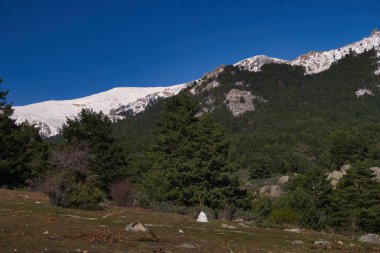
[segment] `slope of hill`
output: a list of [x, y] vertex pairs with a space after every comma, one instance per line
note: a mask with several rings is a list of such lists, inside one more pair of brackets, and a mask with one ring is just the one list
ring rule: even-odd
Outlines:
[[[252, 178], [261, 178], [283, 173], [301, 172], [312, 166], [320, 165], [331, 170], [340, 166], [342, 161], [336, 159], [331, 148], [334, 131], [343, 130], [365, 142], [359, 145], [373, 146], [373, 151], [366, 151], [362, 155], [363, 159], [376, 152], [376, 140], [378, 120], [380, 116], [380, 103], [379, 94], [380, 77], [373, 73], [378, 67], [375, 49], [361, 54], [351, 53], [342, 58], [325, 71], [307, 76], [303, 67], [286, 64], [266, 64], [257, 72], [248, 71], [235, 66], [226, 66], [203, 78], [188, 89], [200, 103], [199, 115], [207, 114], [225, 127], [231, 141], [229, 157], [240, 169], [249, 170]], [[115, 136], [120, 137], [131, 146], [141, 150], [142, 145], [147, 149], [154, 138], [153, 134], [161, 107], [153, 105], [141, 115], [118, 122], [114, 128]]]
[[[194, 217], [175, 214], [157, 212], [152, 210], [114, 207], [109, 207], [101, 211], [87, 211], [56, 207], [49, 203], [46, 195], [30, 192], [0, 190], [0, 251], [4, 253], [11, 252], [29, 253], [42, 252], [100, 252], [209, 252], [300, 252], [375, 252], [379, 251], [379, 246], [367, 244], [342, 236], [307, 230], [303, 230], [301, 234], [294, 233], [274, 228], [261, 228], [252, 223], [232, 221], [228, 222], [214, 220], [209, 223], [196, 223]], [[140, 222], [146, 225], [151, 232], [131, 232], [125, 231], [125, 227], [131, 222]], [[321, 241], [322, 239], [329, 244], [314, 244], [314, 241]], [[222, 227], [221, 223], [228, 223], [228, 227]], [[156, 237], [152, 236], [152, 232]]]

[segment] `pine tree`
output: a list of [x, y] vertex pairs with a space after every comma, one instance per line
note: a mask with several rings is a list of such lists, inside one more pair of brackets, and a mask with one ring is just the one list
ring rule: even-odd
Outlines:
[[326, 180], [326, 171], [318, 167], [312, 167], [303, 174], [297, 175], [289, 185], [287, 194], [290, 198], [290, 208], [291, 208], [302, 214], [302, 222], [304, 226], [316, 229], [326, 228], [328, 220], [330, 205], [329, 199], [332, 193], [332, 188], [330, 182]]
[[358, 163], [348, 170], [347, 175], [342, 178], [337, 185], [336, 190], [331, 199], [331, 203], [333, 210], [332, 221], [332, 225], [342, 228], [354, 233], [358, 230], [363, 230], [373, 232], [380, 232], [380, 183], [374, 179], [373, 171], [369, 170], [367, 163]]
[[111, 143], [114, 140], [110, 137], [112, 130], [112, 123], [108, 116], [101, 112], [97, 113], [91, 109], [82, 109], [80, 113], [73, 119], [67, 118], [66, 122], [61, 129], [61, 133], [66, 141], [73, 143], [85, 141], [92, 145], [105, 144]]
[[228, 143], [224, 138], [224, 128], [207, 116], [195, 117], [198, 107], [191, 95], [186, 93], [182, 93], [177, 96], [172, 97], [167, 100], [165, 111], [162, 116], [162, 121], [157, 132], [156, 144], [155, 168], [149, 172], [144, 183], [146, 191], [154, 200], [161, 202], [168, 202], [176, 204], [190, 206], [198, 204], [204, 200], [204, 204], [214, 209], [218, 210], [230, 205], [241, 207], [245, 205], [246, 191], [239, 189], [239, 182], [232, 172], [232, 166], [227, 160]]
[[34, 179], [43, 176], [48, 169], [47, 159], [48, 155], [48, 146], [40, 137], [38, 129], [25, 122], [23, 124], [17, 125], [14, 119], [11, 118], [13, 111], [11, 104], [7, 103], [6, 98], [8, 91], [4, 91], [0, 90], [0, 174], [0, 186], [16, 187], [25, 184], [26, 179]]
[[82, 109], [78, 116], [72, 119], [68, 118], [61, 131], [62, 135], [69, 145], [87, 144], [90, 148], [90, 155], [87, 162], [90, 170], [93, 176], [96, 176], [98, 186], [107, 192], [112, 181], [126, 175], [126, 171], [129, 161], [127, 148], [115, 143], [113, 138], [111, 137], [112, 129], [112, 123], [108, 116], [99, 111], [99, 113], [89, 109]]

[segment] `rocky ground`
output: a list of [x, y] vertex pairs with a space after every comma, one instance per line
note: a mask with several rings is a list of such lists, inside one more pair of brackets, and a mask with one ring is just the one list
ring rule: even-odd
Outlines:
[[144, 209], [109, 207], [101, 211], [87, 211], [59, 208], [51, 205], [44, 194], [19, 191], [0, 190], [0, 252], [26, 252], [30, 253], [39, 252], [133, 252], [223, 252], [246, 253], [271, 252], [275, 253], [284, 252], [380, 252], [380, 245], [364, 243], [338, 235], [326, 234], [313, 231], [288, 228], [288, 230], [268, 228], [261, 228], [252, 223], [237, 221], [226, 222], [213, 220], [208, 223], [197, 223], [195, 217], [166, 213], [162, 213]]

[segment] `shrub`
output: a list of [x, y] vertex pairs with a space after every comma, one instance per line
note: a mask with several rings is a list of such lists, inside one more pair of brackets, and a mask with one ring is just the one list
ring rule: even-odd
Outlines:
[[276, 224], [298, 224], [301, 219], [301, 215], [297, 212], [294, 211], [290, 209], [279, 209], [277, 210], [273, 210], [269, 218], [269, 221]]
[[253, 211], [259, 222], [260, 222], [266, 219], [270, 216], [273, 206], [273, 201], [270, 197], [266, 196], [261, 196], [253, 202]]
[[68, 206], [73, 207], [77, 207], [85, 209], [88, 209], [88, 207], [92, 207], [91, 208], [101, 202], [104, 197], [104, 195], [102, 191], [98, 188], [90, 185], [83, 184], [79, 184], [74, 187], [70, 191], [67, 195], [66, 198]]
[[68, 204], [66, 200], [66, 196], [69, 191], [73, 188], [76, 183], [75, 181], [75, 177], [68, 171], [60, 171], [58, 172], [50, 174], [52, 175], [47, 176], [45, 181], [44, 184], [44, 190], [47, 194], [51, 203], [58, 206], [68, 206]]
[[254, 212], [250, 211], [246, 211], [239, 209], [233, 214], [233, 219], [242, 219], [246, 221], [259, 221], [262, 219]]
[[126, 206], [128, 207], [137, 205], [137, 201], [135, 197], [134, 196], [134, 189], [131, 183], [127, 180], [116, 180], [111, 186], [111, 193], [110, 193], [113, 200], [117, 205], [122, 206]]

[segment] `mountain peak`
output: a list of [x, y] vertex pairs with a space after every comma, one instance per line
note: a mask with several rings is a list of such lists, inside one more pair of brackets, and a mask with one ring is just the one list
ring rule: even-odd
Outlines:
[[379, 33], [379, 31], [377, 27], [376, 26], [372, 32], [371, 32], [370, 36], [372, 36], [378, 33]]
[[276, 58], [269, 57], [265, 55], [257, 55], [252, 57], [251, 57], [241, 61], [234, 64], [234, 66], [239, 66], [244, 69], [246, 70], [253, 71], [259, 71], [261, 67], [262, 66], [266, 64], [273, 63], [289, 63], [288, 61]]

